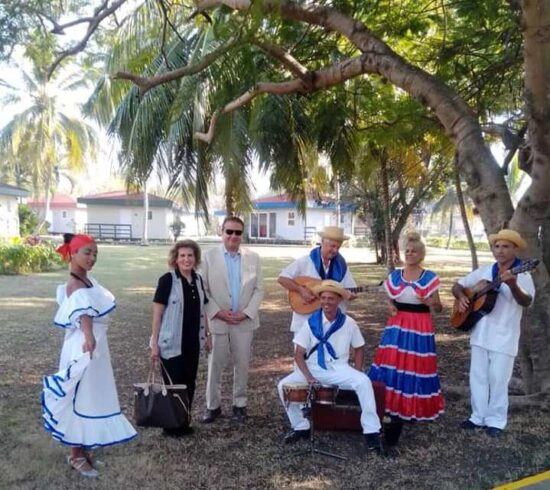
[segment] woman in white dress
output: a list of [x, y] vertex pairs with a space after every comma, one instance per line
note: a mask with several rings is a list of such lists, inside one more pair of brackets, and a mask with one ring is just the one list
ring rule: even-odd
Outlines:
[[87, 274], [97, 261], [97, 245], [91, 236], [66, 234], [63, 245], [56, 250], [70, 263], [70, 276], [67, 283], [58, 287], [57, 300], [59, 307], [54, 320], [54, 325], [65, 330], [65, 337], [60, 357], [59, 370], [56, 374], [44, 377], [42, 397], [43, 420], [45, 429], [58, 441], [71, 447], [71, 452], [67, 462], [83, 476], [94, 477], [98, 475], [97, 464], [92, 454], [92, 449], [129, 441], [136, 436], [136, 431], [121, 412], [112, 368], [107, 340], [107, 330], [108, 316], [116, 306], [114, 295]]

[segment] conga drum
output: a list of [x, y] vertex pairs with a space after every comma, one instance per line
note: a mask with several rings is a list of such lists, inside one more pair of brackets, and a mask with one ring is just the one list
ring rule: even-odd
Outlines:
[[287, 404], [292, 402], [301, 403], [306, 403], [308, 395], [309, 387], [308, 383], [291, 383], [283, 385], [283, 398]]
[[333, 385], [317, 384], [313, 385], [314, 391], [314, 403], [324, 405], [334, 405], [335, 403], [338, 391], [338, 385]]

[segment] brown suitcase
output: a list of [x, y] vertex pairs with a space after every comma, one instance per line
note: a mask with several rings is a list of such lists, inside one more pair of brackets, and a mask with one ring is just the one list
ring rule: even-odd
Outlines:
[[[313, 403], [312, 408], [312, 417], [315, 430], [331, 430], [360, 431], [362, 430], [360, 422], [361, 410], [355, 391], [342, 389], [338, 391], [334, 405]], [[385, 385], [381, 382], [376, 381], [372, 383], [376, 403], [377, 413], [380, 419], [380, 423], [383, 424], [385, 409]]]

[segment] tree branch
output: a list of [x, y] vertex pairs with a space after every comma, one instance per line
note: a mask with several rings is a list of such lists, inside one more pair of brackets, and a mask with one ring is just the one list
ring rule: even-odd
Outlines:
[[291, 73], [299, 78], [307, 84], [312, 84], [311, 72], [297, 60], [287, 51], [276, 45], [265, 42], [259, 40], [253, 39], [252, 43], [257, 46], [263, 51], [277, 60], [291, 72]]
[[212, 64], [221, 56], [240, 43], [240, 39], [234, 39], [220, 46], [203, 57], [199, 62], [147, 78], [127, 72], [117, 72], [110, 78], [121, 80], [128, 80], [139, 87], [140, 97], [156, 86], [187, 76], [193, 75], [203, 70]]
[[[248, 103], [260, 94], [269, 93], [279, 95], [285, 95], [299, 93], [307, 93], [332, 87], [357, 76], [367, 72], [366, 60], [369, 55], [367, 52], [358, 57], [348, 59], [329, 67], [319, 70], [308, 72], [310, 80], [306, 83], [301, 79], [296, 79], [286, 82], [274, 83], [266, 82], [257, 84], [239, 97], [226, 105], [217, 114], [222, 114], [231, 112]], [[214, 134], [217, 118], [212, 117], [209, 129], [207, 133], [196, 132], [195, 137], [203, 142], [210, 143]]]
[[116, 11], [116, 10], [128, 0], [118, 0], [109, 7], [108, 6], [108, 0], [104, 0], [106, 1], [94, 11], [94, 16], [75, 20], [61, 25], [53, 22], [54, 26], [53, 33], [60, 34], [64, 33], [64, 29], [70, 27], [83, 23], [88, 23], [87, 31], [82, 40], [70, 48], [64, 50], [58, 55], [49, 68], [47, 72], [47, 80], [49, 80], [60, 63], [67, 57], [77, 54], [85, 49], [89, 40], [104, 19]]

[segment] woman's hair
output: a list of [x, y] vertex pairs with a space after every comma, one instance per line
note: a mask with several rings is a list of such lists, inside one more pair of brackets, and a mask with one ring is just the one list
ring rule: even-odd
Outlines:
[[181, 240], [175, 243], [171, 248], [168, 255], [168, 265], [172, 268], [176, 268], [176, 262], [180, 248], [188, 248], [192, 249], [196, 260], [195, 268], [199, 265], [201, 261], [201, 250], [198, 244], [194, 241], [189, 239], [184, 239], [186, 240]]
[[70, 243], [72, 239], [75, 235], [72, 233], [64, 233], [63, 236], [63, 243], [66, 244]]
[[422, 256], [422, 261], [425, 257], [426, 251], [425, 245], [422, 240], [420, 234], [416, 232], [409, 232], [406, 236], [406, 246], [409, 245], [413, 246], [416, 250], [420, 252]]

